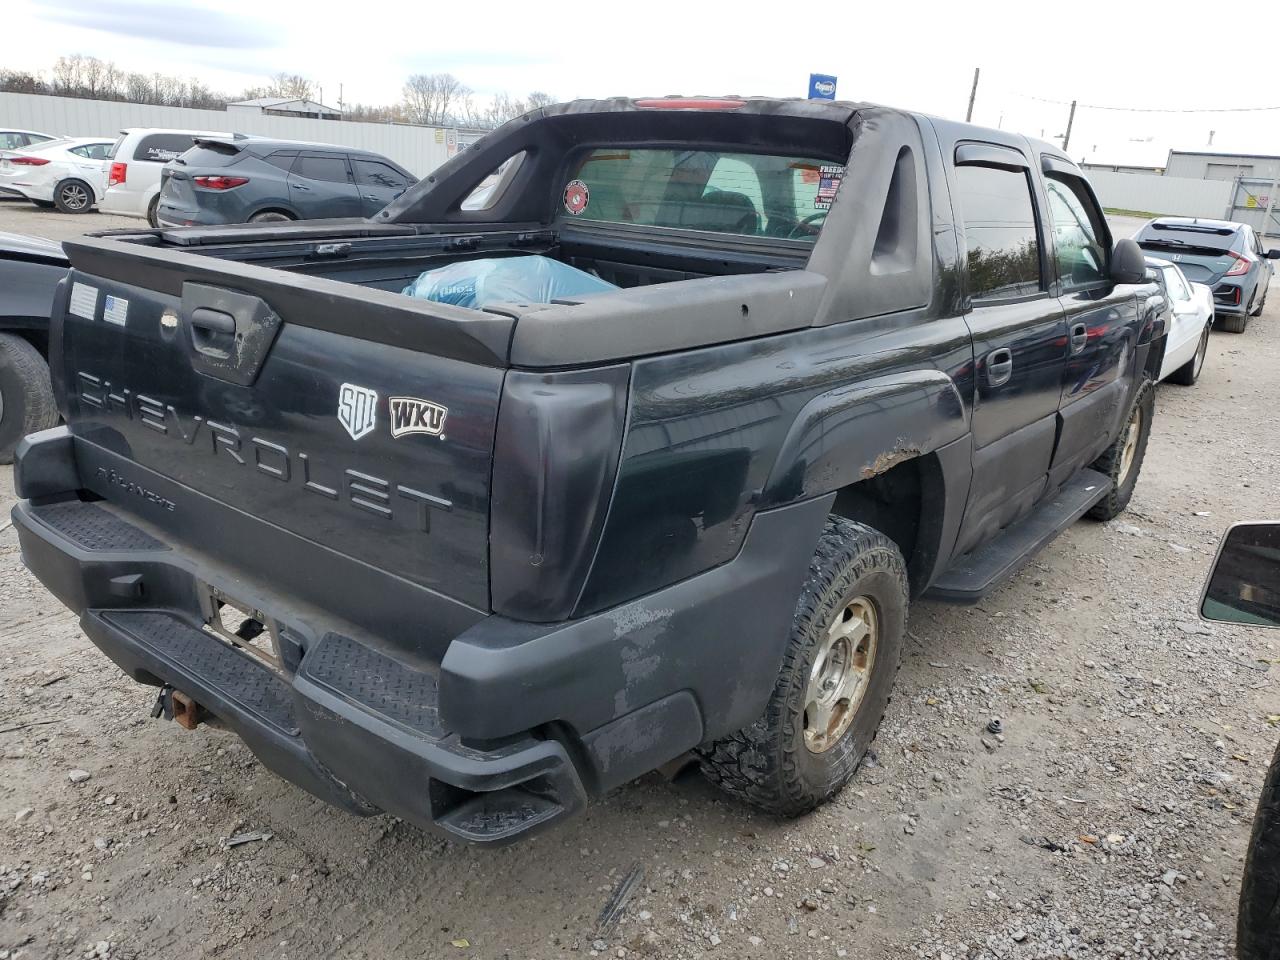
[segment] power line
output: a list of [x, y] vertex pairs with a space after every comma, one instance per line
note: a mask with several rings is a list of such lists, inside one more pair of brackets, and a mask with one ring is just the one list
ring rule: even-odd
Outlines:
[[[1077, 107], [1096, 110], [1141, 113], [1195, 114], [1208, 113], [1235, 113], [1280, 111], [1280, 105], [1272, 106], [1220, 108], [1196, 108], [1192, 109], [1128, 107], [1079, 103]], [[1033, 96], [1022, 94], [1014, 94], [1025, 99], [1062, 106], [1070, 106], [1075, 102]]]

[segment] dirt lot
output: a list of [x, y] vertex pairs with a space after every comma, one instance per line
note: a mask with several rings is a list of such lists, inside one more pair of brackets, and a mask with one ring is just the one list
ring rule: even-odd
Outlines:
[[[62, 957], [455, 958], [646, 957], [982, 958], [1227, 957], [1232, 955], [1236, 897], [1250, 817], [1278, 731], [1266, 718], [1280, 713], [1280, 635], [1198, 623], [1194, 607], [1222, 529], [1234, 519], [1280, 518], [1273, 468], [1279, 448], [1280, 293], [1245, 335], [1214, 333], [1204, 377], [1195, 388], [1163, 387], [1145, 467], [1128, 515], [1106, 525], [1082, 520], [1009, 585], [974, 609], [922, 603], [913, 609], [909, 649], [874, 756], [835, 803], [797, 822], [779, 822], [723, 798], [692, 775], [673, 784], [651, 774], [548, 834], [498, 852], [456, 847], [387, 817], [359, 821], [327, 808], [264, 770], [234, 737], [149, 719], [154, 691], [131, 684], [80, 634], [75, 621], [24, 571], [11, 527], [0, 537], [0, 960]], [[644, 877], [615, 929], [601, 932], [597, 920], [616, 885], [638, 864]], [[37, 233], [50, 215], [0, 210], [0, 228]], [[229, 847], [228, 837], [267, 831], [271, 838]], [[6, 508], [14, 493], [6, 470], [0, 490]], [[993, 716], [1004, 721], [1000, 738], [985, 731]]]

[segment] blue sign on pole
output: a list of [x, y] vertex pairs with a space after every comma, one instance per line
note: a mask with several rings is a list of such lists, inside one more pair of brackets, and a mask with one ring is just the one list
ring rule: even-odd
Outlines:
[[837, 77], [830, 75], [810, 73], [808, 99], [816, 99], [835, 100]]

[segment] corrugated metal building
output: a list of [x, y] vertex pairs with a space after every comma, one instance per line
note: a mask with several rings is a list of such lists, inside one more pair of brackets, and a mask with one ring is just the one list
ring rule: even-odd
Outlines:
[[1249, 179], [1269, 180], [1280, 178], [1280, 155], [1256, 155], [1213, 152], [1170, 150], [1164, 176], [1212, 180], [1222, 180], [1233, 181], [1242, 177]]

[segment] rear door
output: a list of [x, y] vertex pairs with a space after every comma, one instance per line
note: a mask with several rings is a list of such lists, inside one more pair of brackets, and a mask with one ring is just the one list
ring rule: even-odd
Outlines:
[[1062, 306], [1050, 289], [1034, 179], [1025, 153], [1004, 145], [968, 142], [955, 147], [955, 213], [967, 247], [965, 282], [972, 308], [966, 316], [974, 342], [976, 380], [972, 428], [974, 443], [971, 492], [956, 549], [966, 553], [1030, 511], [1045, 492], [1056, 432], [1056, 418], [1066, 353], [1066, 337]]
[[1136, 355], [1138, 313], [1133, 287], [1114, 284], [1109, 277], [1110, 234], [1101, 210], [1087, 182], [1066, 164], [1046, 157], [1044, 179], [1053, 250], [1054, 287], [1065, 312], [1069, 353], [1061, 386], [1061, 428], [1050, 479], [1051, 491], [1067, 481], [1079, 468], [1092, 462], [1111, 443], [1131, 395], [1132, 368]]
[[414, 181], [391, 165], [377, 160], [355, 157], [350, 157], [360, 195], [362, 216], [372, 216], [403, 193]]
[[345, 218], [362, 216], [361, 200], [346, 155], [337, 153], [300, 152], [288, 178], [290, 201], [305, 218]]

